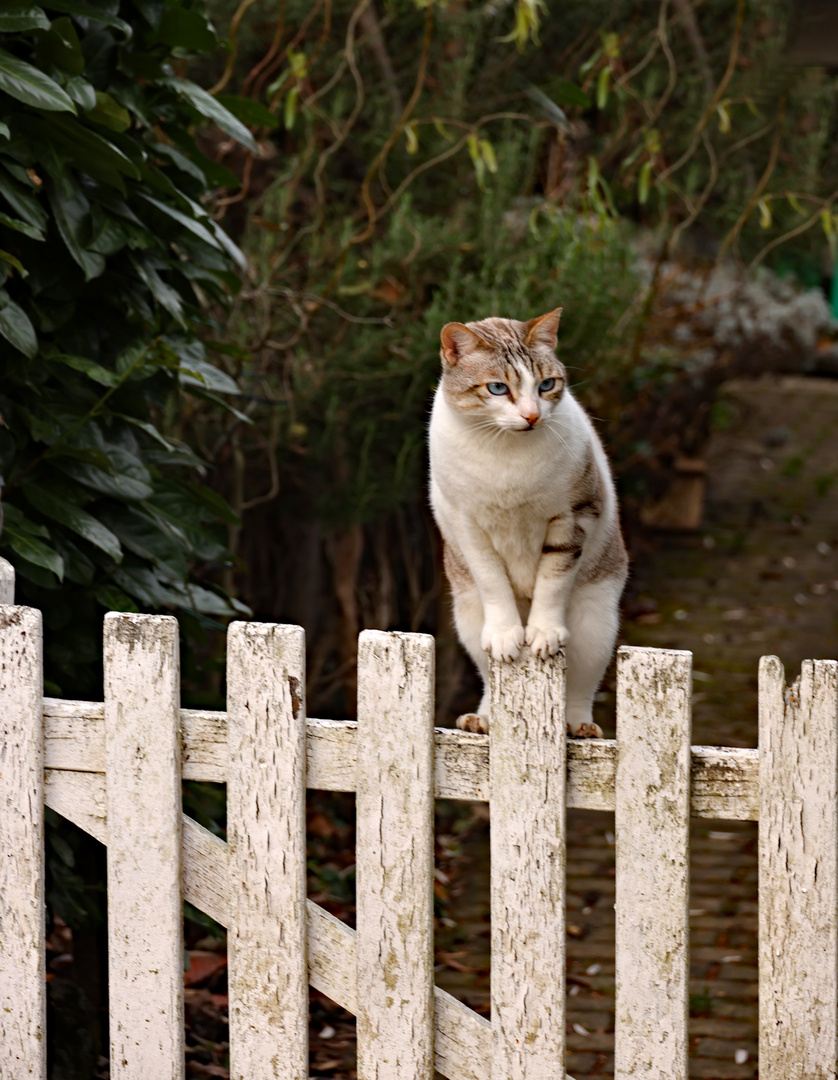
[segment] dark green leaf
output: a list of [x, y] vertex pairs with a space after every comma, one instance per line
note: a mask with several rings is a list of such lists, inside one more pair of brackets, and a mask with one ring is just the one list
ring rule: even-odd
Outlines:
[[[6, 298], [6, 302], [0, 309], [0, 334], [29, 359], [34, 359], [37, 354], [38, 346], [36, 333], [28, 316], [17, 304]], [[0, 297], [0, 304], [4, 303], [2, 297]]]
[[[65, 474], [96, 491], [127, 501], [140, 501], [151, 496], [154, 490], [148, 481], [149, 477], [147, 471], [140, 466], [141, 477], [129, 475], [120, 469], [117, 473], [110, 473], [96, 467], [73, 461], [57, 459], [56, 464]], [[134, 463], [139, 466], [139, 462], [133, 459]], [[115, 463], [118, 469], [120, 463]]]
[[258, 148], [249, 130], [213, 97], [209, 93], [190, 81], [171, 76], [159, 80], [173, 89], [181, 96], [190, 102], [199, 113], [216, 124], [222, 130], [253, 153], [258, 153]]
[[135, 164], [111, 142], [77, 121], [57, 116], [29, 121], [34, 131], [43, 131], [71, 161], [80, 170], [109, 183], [113, 173], [121, 173], [134, 179], [139, 179], [139, 172]]
[[76, 109], [71, 99], [59, 85], [35, 67], [18, 59], [0, 49], [0, 88], [12, 97], [35, 108], [53, 111], [64, 111], [75, 113]]
[[24, 494], [32, 506], [47, 517], [64, 525], [107, 554], [116, 562], [122, 561], [122, 551], [117, 537], [90, 513], [71, 503], [58, 497], [46, 488], [33, 483], [23, 485]]
[[15, 568], [18, 576], [33, 582], [42, 589], [60, 589], [61, 584], [53, 573], [40, 566], [33, 563], [22, 555], [15, 560]]
[[0, 224], [12, 229], [23, 234], [36, 241], [43, 241], [45, 238], [43, 232], [28, 223], [12, 217], [0, 212]]
[[27, 518], [16, 505], [7, 502], [3, 504], [4, 520], [4, 528], [14, 527], [17, 532], [26, 535], [50, 539], [50, 533], [46, 526], [34, 522]]
[[0, 33], [9, 33], [26, 31], [34, 29], [41, 29], [48, 30], [50, 25], [49, 21], [42, 8], [30, 3], [9, 4], [8, 8], [0, 11]]
[[85, 357], [61, 354], [52, 358], [75, 370], [82, 372], [99, 384], [110, 387], [116, 385], [119, 380], [116, 373], [103, 367], [95, 362]]
[[141, 191], [138, 196], [180, 224], [206, 243], [215, 248], [220, 246], [215, 237], [204, 225], [179, 210]]
[[0, 249], [0, 261], [5, 263], [13, 267], [24, 278], [28, 276], [28, 273], [18, 259], [10, 253], [4, 250]]
[[126, 41], [131, 38], [133, 33], [131, 25], [125, 21], [103, 10], [101, 6], [83, 2], [79, 0], [49, 0], [48, 7], [52, 10], [60, 11], [70, 15], [77, 15], [119, 30], [124, 34]]
[[148, 287], [156, 301], [177, 320], [181, 325], [185, 326], [183, 315], [181, 298], [176, 290], [164, 282], [148, 259], [132, 258], [132, 262], [138, 274]]
[[242, 392], [237, 384], [229, 375], [205, 361], [193, 359], [186, 359], [180, 367], [181, 382], [186, 385], [197, 386], [221, 393], [237, 395]]
[[271, 112], [267, 107], [259, 102], [235, 95], [218, 95], [216, 100], [238, 119], [250, 127], [264, 126], [273, 129], [277, 127], [279, 123], [278, 117]]
[[130, 114], [108, 94], [97, 90], [95, 96], [95, 108], [89, 109], [86, 114], [87, 118], [93, 122], [117, 132], [122, 132], [129, 128], [131, 123]]
[[197, 11], [192, 11], [182, 7], [170, 7], [166, 9], [157, 31], [158, 39], [169, 46], [182, 49], [189, 52], [205, 52], [216, 48], [219, 40], [204, 15]]
[[138, 605], [122, 590], [112, 585], [103, 585], [95, 593], [96, 600], [108, 611], [134, 612], [139, 611]]
[[86, 281], [97, 277], [104, 271], [105, 265], [104, 257], [87, 249], [85, 234], [90, 225], [90, 204], [78, 188], [72, 197], [64, 198], [57, 190], [49, 193], [50, 200], [59, 232], [69, 252], [78, 265], [83, 269]]
[[96, 104], [96, 93], [93, 87], [86, 79], [79, 75], [75, 75], [67, 79], [64, 85], [65, 89], [74, 102], [80, 106], [83, 110], [89, 110], [95, 108]]
[[79, 76], [84, 71], [85, 63], [79, 40], [72, 22], [68, 17], [62, 16], [52, 22], [50, 31], [39, 33], [35, 55], [36, 61], [41, 69], [48, 69], [52, 67], [73, 76]]
[[64, 576], [64, 563], [62, 557], [41, 540], [19, 532], [12, 526], [5, 526], [4, 531], [4, 539], [16, 554], [35, 565], [51, 571], [62, 581]]
[[48, 217], [40, 203], [32, 195], [22, 190], [0, 167], [0, 194], [18, 214], [22, 218], [35, 228], [42, 230], [46, 228]]

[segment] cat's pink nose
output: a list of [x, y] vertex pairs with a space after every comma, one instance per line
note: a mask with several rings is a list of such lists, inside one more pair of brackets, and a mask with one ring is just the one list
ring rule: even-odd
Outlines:
[[523, 417], [532, 428], [539, 419], [540, 415], [538, 411], [530, 410], [522, 413]]

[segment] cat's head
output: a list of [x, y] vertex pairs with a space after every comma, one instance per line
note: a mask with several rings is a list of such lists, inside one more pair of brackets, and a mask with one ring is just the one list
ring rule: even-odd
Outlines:
[[465, 324], [454, 322], [446, 324], [441, 331], [441, 354], [443, 369], [441, 388], [449, 404], [489, 428], [523, 432], [533, 430], [549, 419], [557, 407], [566, 385], [566, 370], [554, 354], [561, 308], [527, 322], [495, 317]]

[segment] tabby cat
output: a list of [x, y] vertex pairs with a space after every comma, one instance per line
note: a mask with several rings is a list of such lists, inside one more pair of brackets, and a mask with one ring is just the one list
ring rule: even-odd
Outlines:
[[477, 712], [458, 717], [459, 728], [488, 732], [488, 654], [500, 661], [515, 661], [525, 643], [539, 656], [548, 657], [565, 645], [567, 664], [567, 731], [574, 736], [603, 736], [592, 716], [592, 701], [614, 648], [619, 616], [619, 600], [627, 575], [628, 561], [619, 525], [617, 502], [607, 458], [589, 418], [568, 389], [566, 370], [555, 354], [561, 308], [527, 322], [501, 318], [444, 325], [441, 334], [442, 377], [435, 396], [430, 425], [431, 503], [443, 538], [445, 570], [452, 590], [457, 633], [483, 676], [484, 694]]

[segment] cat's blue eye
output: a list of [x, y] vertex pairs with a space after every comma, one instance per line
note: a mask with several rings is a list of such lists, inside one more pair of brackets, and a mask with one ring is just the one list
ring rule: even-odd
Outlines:
[[508, 391], [508, 385], [502, 382], [491, 382], [487, 384], [487, 388], [491, 394], [500, 396], [506, 394]]
[[539, 387], [539, 392], [544, 393], [548, 392], [554, 388], [556, 382], [556, 378], [549, 378], [542, 381]]

